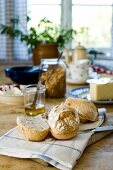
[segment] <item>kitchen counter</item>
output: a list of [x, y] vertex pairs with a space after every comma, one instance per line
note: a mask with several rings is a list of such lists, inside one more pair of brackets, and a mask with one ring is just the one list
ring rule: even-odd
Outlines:
[[[87, 147], [81, 157], [78, 161], [74, 168], [74, 170], [112, 170], [113, 168], [113, 133], [110, 134], [97, 142]], [[22, 159], [16, 158], [0, 155], [0, 170], [48, 170], [53, 170], [57, 169], [51, 166], [45, 166], [33, 161], [29, 159]], [[23, 106], [16, 106], [12, 105], [0, 104], [0, 135], [4, 134], [6, 132], [12, 128], [16, 126], [16, 119], [17, 115], [21, 115], [24, 114], [24, 110]], [[107, 124], [113, 124], [113, 105], [111, 104], [105, 105], [99, 105], [98, 103], [97, 108], [104, 107], [107, 109]], [[54, 105], [55, 105], [64, 100], [65, 99], [47, 99], [46, 101], [47, 107], [51, 107]], [[5, 77], [3, 71], [0, 71], [0, 84], [11, 83], [11, 80]], [[78, 87], [80, 86], [72, 85], [67, 85], [67, 93], [69, 89]]]

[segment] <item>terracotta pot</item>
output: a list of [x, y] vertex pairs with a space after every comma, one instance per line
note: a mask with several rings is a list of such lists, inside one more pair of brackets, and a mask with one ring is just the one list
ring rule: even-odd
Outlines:
[[59, 54], [58, 49], [58, 45], [56, 44], [38, 44], [37, 47], [32, 50], [33, 56], [33, 64], [35, 65], [39, 65], [40, 64], [40, 60], [43, 58], [47, 59], [48, 58], [58, 58]]

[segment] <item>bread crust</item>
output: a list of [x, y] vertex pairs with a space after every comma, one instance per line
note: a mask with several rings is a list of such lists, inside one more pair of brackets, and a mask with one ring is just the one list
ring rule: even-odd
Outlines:
[[79, 126], [79, 119], [78, 115], [75, 111], [74, 109], [68, 109], [68, 108], [63, 105], [65, 104], [60, 104], [60, 105], [53, 107], [50, 112], [48, 116], [48, 122], [50, 126], [52, 135], [56, 138], [59, 139], [68, 139], [73, 137], [77, 135], [78, 130]]
[[[17, 124], [20, 130], [24, 135], [26, 139], [32, 141], [36, 141], [34, 142], [40, 141], [47, 137], [48, 134], [50, 130], [49, 128], [49, 124], [47, 127], [47, 128], [40, 130], [34, 128], [36, 127], [31, 127], [29, 124], [27, 125], [23, 123], [24, 121], [25, 116], [21, 117], [23, 116], [19, 117], [17, 117]], [[28, 116], [27, 118], [26, 116], [27, 120], [29, 120]], [[39, 118], [40, 120], [41, 122], [41, 118]], [[30, 119], [31, 121], [31, 118]], [[44, 121], [43, 122], [44, 124]]]
[[73, 131], [70, 131], [66, 133], [60, 133], [54, 129], [51, 129], [51, 134], [57, 139], [62, 139], [63, 140], [72, 138], [76, 136], [77, 135], [78, 127], [77, 128], [77, 129]]
[[98, 111], [95, 105], [90, 101], [86, 99], [83, 99], [70, 97], [66, 99], [65, 104], [68, 108], [73, 108], [77, 110], [78, 111], [79, 119], [80, 117], [80, 122], [84, 123], [88, 121], [97, 121], [98, 119]]

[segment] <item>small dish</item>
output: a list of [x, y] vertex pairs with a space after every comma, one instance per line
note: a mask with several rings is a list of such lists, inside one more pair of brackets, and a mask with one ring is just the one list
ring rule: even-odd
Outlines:
[[24, 104], [24, 100], [23, 96], [15, 96], [17, 95], [11, 96], [1, 96], [0, 94], [0, 103], [6, 104], [19, 105], [23, 105]]
[[[75, 97], [76, 98], [81, 98], [91, 100], [89, 92], [89, 87], [82, 87], [78, 88], [72, 89], [69, 91], [69, 94]], [[93, 103], [102, 104], [113, 104], [113, 100], [95, 100], [97, 101], [92, 101]]]
[[[21, 90], [20, 87], [16, 85], [2, 85], [4, 86], [0, 86], [0, 103], [6, 104], [19, 105], [23, 105], [24, 103], [24, 98], [22, 90], [21, 92], [22, 88]], [[16, 89], [14, 93], [13, 94], [13, 89]], [[17, 89], [17, 93], [16, 91]]]

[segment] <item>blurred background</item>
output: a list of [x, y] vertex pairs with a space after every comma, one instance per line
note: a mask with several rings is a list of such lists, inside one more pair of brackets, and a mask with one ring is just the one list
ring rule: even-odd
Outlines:
[[[58, 25], [62, 28], [67, 29], [74, 28], [77, 32], [76, 38], [72, 42], [71, 44], [68, 44], [68, 48], [71, 49], [75, 48], [79, 41], [85, 47], [89, 53], [92, 52], [91, 55], [96, 52], [97, 56], [96, 54], [93, 59], [102, 60], [106, 65], [106, 61], [112, 65], [113, 53], [113, 0], [74, 0], [0, 0], [0, 24], [5, 24], [5, 25], [9, 24], [10, 19], [17, 17], [19, 17], [21, 23], [18, 27], [25, 33], [30, 27], [37, 27], [38, 22], [45, 17], [49, 20]], [[29, 49], [25, 42], [21, 42], [18, 38], [13, 38], [8, 36], [4, 34], [2, 36], [0, 33], [0, 62], [20, 62], [20, 63], [24, 61], [30, 63], [32, 59], [32, 57]], [[31, 19], [28, 23], [26, 18], [28, 15]]]

